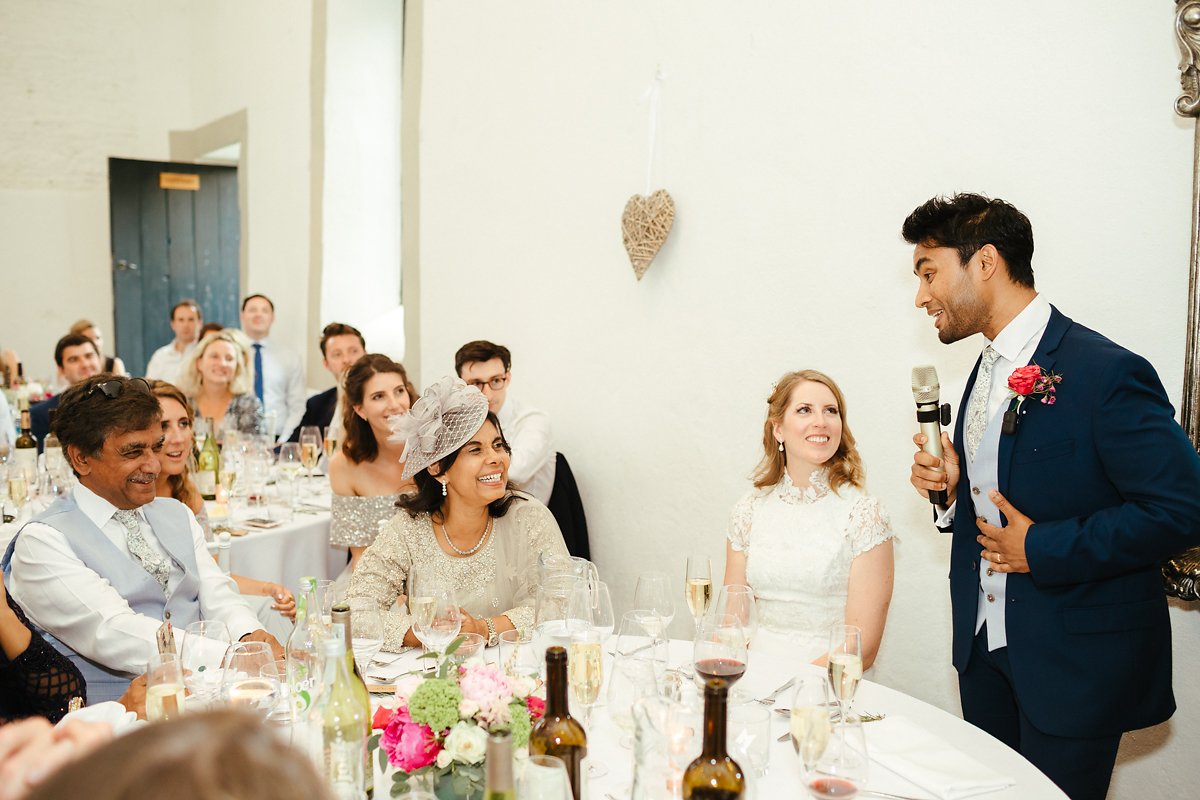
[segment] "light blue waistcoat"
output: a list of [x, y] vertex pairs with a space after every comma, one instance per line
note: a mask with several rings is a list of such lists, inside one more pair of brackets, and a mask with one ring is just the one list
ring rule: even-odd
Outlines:
[[[183, 504], [169, 498], [159, 498], [141, 508], [160, 544], [184, 575], [169, 597], [165, 597], [159, 584], [143, 567], [116, 547], [108, 538], [78, 507], [72, 496], [58, 499], [30, 521], [43, 523], [65, 534], [69, 544], [82, 563], [108, 581], [135, 612], [162, 621], [164, 611], [170, 611], [172, 626], [181, 628], [200, 619], [199, 591], [200, 584], [188, 512]], [[81, 655], [49, 633], [38, 630], [49, 643], [75, 663], [85, 678], [89, 704], [117, 699], [126, 691], [133, 676], [107, 668]], [[11, 575], [12, 554], [24, 525], [9, 545], [0, 564], [6, 578]], [[149, 648], [146, 653], [147, 661], [152, 652]]]

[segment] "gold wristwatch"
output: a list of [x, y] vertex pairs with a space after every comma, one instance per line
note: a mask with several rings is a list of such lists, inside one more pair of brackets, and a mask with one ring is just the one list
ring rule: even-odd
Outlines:
[[499, 640], [499, 636], [494, 623], [490, 617], [484, 617], [484, 620], [488, 633], [486, 645], [492, 647], [496, 646]]

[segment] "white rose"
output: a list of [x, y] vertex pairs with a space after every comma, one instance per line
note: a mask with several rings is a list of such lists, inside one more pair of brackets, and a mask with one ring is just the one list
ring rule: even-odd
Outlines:
[[453, 759], [465, 764], [474, 764], [482, 762], [486, 753], [487, 733], [481, 728], [468, 722], [459, 722], [452, 727], [444, 742], [444, 751], [450, 753]]
[[440, 769], [446, 768], [453, 761], [453, 755], [447, 750], [443, 748], [436, 757], [436, 766]]

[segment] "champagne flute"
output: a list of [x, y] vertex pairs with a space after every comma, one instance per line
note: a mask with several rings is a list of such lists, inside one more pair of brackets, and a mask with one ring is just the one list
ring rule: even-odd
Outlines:
[[302, 462], [307, 471], [308, 485], [310, 490], [313, 477], [313, 470], [316, 466], [322, 451], [322, 442], [321, 429], [317, 426], [303, 426], [300, 431], [299, 439], [302, 455]]
[[655, 571], [641, 574], [638, 578], [636, 583], [633, 607], [639, 609], [646, 609], [654, 612], [661, 621], [663, 628], [657, 635], [661, 637], [675, 616], [675, 606], [671, 599], [668, 577], [665, 573]]
[[179, 655], [173, 652], [156, 653], [150, 657], [147, 669], [146, 698], [146, 717], [151, 722], [172, 720], [178, 718], [184, 709], [185, 687], [182, 667]]
[[10, 498], [16, 507], [15, 517], [20, 518], [23, 506], [28, 498], [29, 488], [28, 480], [21, 469], [19, 467], [14, 469], [9, 469], [8, 488], [8, 493]]
[[[583, 709], [583, 723], [585, 730], [591, 729], [591, 718], [593, 709], [598, 700], [603, 682], [603, 663], [602, 644], [605, 637], [602, 632], [593, 627], [583, 630], [578, 630], [572, 633], [569, 651], [568, 678], [572, 702]], [[591, 757], [587, 774], [591, 778], [597, 778], [607, 774], [607, 766]]]
[[196, 700], [203, 704], [210, 703], [220, 691], [224, 658], [231, 642], [231, 637], [225, 622], [218, 620], [203, 620], [186, 625], [180, 649], [182, 664], [185, 670], [185, 685]]
[[722, 678], [732, 687], [745, 673], [747, 666], [747, 651], [745, 634], [738, 619], [731, 615], [714, 615], [702, 620], [694, 642], [693, 663], [696, 674], [701, 683], [714, 678]]
[[333, 458], [337, 451], [339, 442], [337, 435], [337, 430], [332, 426], [327, 426], [324, 432], [324, 451], [327, 461]]
[[752, 588], [747, 585], [735, 585], [722, 586], [718, 593], [714, 610], [717, 615], [729, 614], [737, 618], [741, 624], [746, 636], [747, 647], [749, 647], [757, 630], [757, 615], [755, 599]]
[[827, 669], [831, 687], [841, 709], [843, 718], [850, 714], [854, 697], [863, 673], [861, 643], [862, 629], [852, 625], [838, 624], [831, 627]]
[[279, 695], [278, 681], [274, 677], [263, 675], [263, 667], [274, 663], [274, 656], [267, 642], [249, 641], [232, 644], [226, 655], [222, 683], [222, 696], [231, 706], [256, 711], [265, 717], [273, 710]]
[[300, 444], [293, 442], [287, 442], [280, 446], [278, 461], [280, 471], [288, 478], [292, 497], [291, 507], [294, 511], [298, 503], [296, 481], [303, 468], [302, 452]]
[[860, 719], [852, 715], [844, 715], [842, 719], [832, 724], [825, 747], [810, 768], [805, 768], [804, 783], [810, 794], [818, 800], [834, 800], [854, 797], [867, 778], [868, 762], [865, 740]]
[[685, 577], [685, 599], [691, 612], [695, 626], [699, 629], [701, 619], [707, 612], [711, 601], [712, 591], [711, 560], [704, 556], [692, 555], [687, 558]]

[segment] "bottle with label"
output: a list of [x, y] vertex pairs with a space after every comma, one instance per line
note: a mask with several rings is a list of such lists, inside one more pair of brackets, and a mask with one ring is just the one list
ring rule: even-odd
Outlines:
[[215, 500], [220, 468], [220, 453], [213, 433], [215, 429], [212, 417], [206, 418], [207, 426], [207, 432], [198, 459], [197, 470], [194, 477], [197, 486], [205, 500]]
[[48, 418], [49, 430], [43, 444], [43, 451], [45, 459], [45, 469], [52, 474], [57, 475], [64, 466], [63, 454], [60, 442], [54, 430], [56, 409], [50, 409]]
[[[362, 674], [357, 665], [353, 652], [353, 631], [351, 619], [351, 610], [347, 602], [343, 601], [331, 606], [331, 629], [336, 629], [339, 624], [349, 640], [349, 644], [346, 648], [345, 659], [350, 670], [354, 693], [359, 702], [366, 720], [365, 734], [369, 738], [371, 734], [372, 711], [370, 697]], [[367, 792], [373, 791], [373, 773], [368, 753], [364, 765]]]
[[286, 645], [287, 677], [294, 705], [294, 719], [301, 719], [310, 708], [320, 685], [322, 657], [321, 642], [323, 638], [323, 627], [319, 619], [319, 606], [316, 602], [316, 577], [306, 576], [301, 579], [300, 591], [297, 597], [297, 612], [295, 626]]
[[745, 797], [746, 785], [741, 767], [728, 755], [726, 748], [727, 699], [728, 683], [719, 677], [706, 681], [704, 697], [705, 701], [702, 751], [700, 756], [691, 762], [685, 770], [682, 779], [682, 800], [740, 800]]
[[574, 800], [583, 800], [582, 786], [586, 770], [587, 736], [581, 724], [570, 715], [568, 704], [567, 650], [557, 645], [546, 649], [546, 704], [544, 716], [531, 731], [529, 742], [529, 754], [534, 755], [551, 755], [562, 759], [566, 767]]
[[344, 628], [339, 624], [331, 624], [330, 635], [323, 640], [322, 690], [309, 715], [314, 748], [319, 737], [320, 750], [314, 754], [334, 798], [338, 800], [361, 800], [366, 797], [366, 782], [364, 772], [367, 750], [367, 728], [370, 718], [364, 712], [355, 692], [353, 676], [347, 665]]
[[485, 789], [483, 800], [517, 800], [513, 780], [513, 757], [511, 737], [508, 731], [501, 731], [490, 735], [488, 739], [485, 762]]
[[14, 463], [29, 481], [35, 481], [37, 476], [38, 451], [36, 438], [32, 435], [31, 421], [28, 398], [22, 398], [18, 401], [21, 417], [21, 428], [14, 444]]

